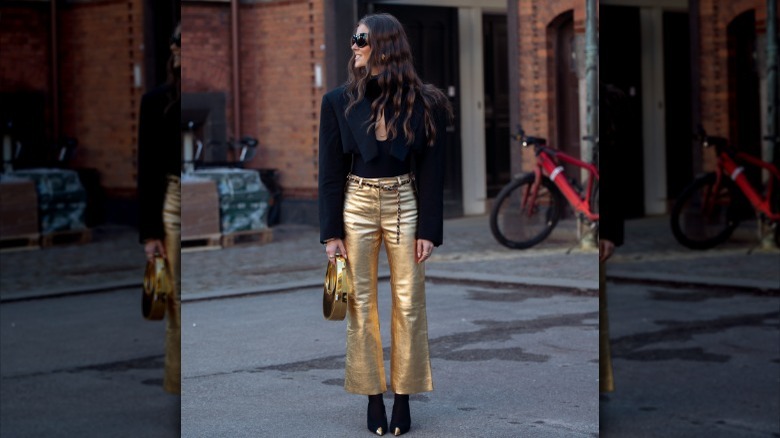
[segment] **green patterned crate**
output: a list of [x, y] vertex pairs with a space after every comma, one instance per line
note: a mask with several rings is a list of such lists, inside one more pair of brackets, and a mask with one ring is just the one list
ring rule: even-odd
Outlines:
[[261, 181], [259, 173], [255, 170], [223, 168], [217, 169], [203, 169], [193, 172], [194, 176], [215, 180], [219, 196], [221, 232], [225, 234], [233, 232], [262, 230], [268, 228], [267, 222], [270, 194], [268, 190]]
[[268, 207], [267, 198], [265, 201], [259, 200], [253, 201], [237, 201], [227, 204], [221, 204], [221, 226], [223, 233], [230, 233], [240, 231], [261, 230], [267, 228], [267, 219]]
[[85, 217], [87, 202], [87, 195], [76, 171], [65, 169], [54, 169], [40, 168], [38, 169], [25, 169], [14, 172], [14, 176], [32, 179], [35, 183], [38, 196], [38, 203], [40, 230], [42, 235], [63, 231], [86, 230]]

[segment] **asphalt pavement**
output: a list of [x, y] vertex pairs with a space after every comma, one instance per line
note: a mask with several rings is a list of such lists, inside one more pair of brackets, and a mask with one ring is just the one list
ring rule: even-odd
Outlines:
[[[590, 436], [598, 433], [599, 414], [613, 426], [610, 436], [653, 436], [631, 434], [631, 422], [619, 420], [663, 411], [663, 396], [649, 406], [641, 396], [642, 387], [629, 389], [631, 359], [616, 357], [617, 391], [597, 404], [597, 254], [576, 246], [573, 221], [563, 221], [548, 240], [529, 250], [510, 250], [497, 244], [490, 234], [487, 215], [446, 220], [444, 243], [426, 264], [432, 347], [435, 383], [436, 391], [412, 400], [417, 436]], [[188, 252], [182, 255], [184, 388], [182, 404], [182, 436], [319, 436], [324, 423], [335, 436], [361, 436], [365, 402], [339, 389], [343, 375], [343, 324], [321, 321], [319, 299], [326, 258], [315, 228], [301, 225], [281, 225], [274, 228], [274, 241], [265, 245], [243, 245], [217, 250]], [[652, 321], [700, 319], [693, 310], [708, 304], [716, 314], [735, 302], [721, 299], [685, 302], [691, 311], [680, 313], [654, 298], [658, 288], [689, 288], [694, 296], [713, 291], [749, 301], [739, 305], [762, 307], [769, 313], [780, 308], [780, 251], [760, 249], [751, 223], [740, 228], [730, 242], [705, 252], [684, 249], [672, 239], [666, 216], [627, 221], [626, 243], [607, 265], [612, 297], [624, 286], [635, 292], [611, 299], [613, 338], [620, 339], [653, 327], [636, 327], [634, 319], [645, 313]], [[108, 226], [95, 229], [91, 244], [0, 253], [0, 291], [3, 363], [3, 430], [16, 412], [5, 388], [17, 384], [16, 367], [6, 368], [8, 353], [34, 362], [36, 356], [22, 346], [43, 334], [29, 331], [27, 340], [8, 338], [11, 310], [46, 302], [79, 304], [93, 296], [133, 296], [140, 289], [144, 260], [134, 229]], [[51, 355], [50, 371], [128, 361], [128, 368], [139, 370], [150, 365], [131, 362], [151, 355], [130, 342], [119, 342], [121, 353], [100, 346], [106, 353], [75, 364], [64, 354]], [[777, 377], [780, 355], [772, 349], [740, 358]], [[85, 339], [103, 336], [99, 323], [80, 315], [51, 313], [51, 318], [69, 317]], [[711, 363], [689, 361], [674, 369], [683, 377], [716, 373]], [[760, 334], [746, 329], [744, 336], [762, 341], [779, 331], [775, 316], [761, 319]], [[720, 343], [736, 332], [726, 328], [701, 341]], [[647, 430], [663, 426], [662, 415], [649, 415], [642, 421]], [[288, 435], [277, 425], [286, 422], [312, 434]], [[220, 434], [208, 419], [230, 431], [254, 430], [256, 434]], [[381, 255], [380, 276], [387, 277], [387, 261]], [[760, 423], [759, 433], [772, 429], [773, 422]], [[759, 398], [770, 395], [773, 382], [765, 382], [771, 390], [754, 394]], [[116, 306], [134, 306], [132, 297], [127, 304], [115, 297]], [[705, 394], [692, 385], [689, 397]], [[160, 339], [151, 343], [162, 358]], [[657, 369], [651, 361], [643, 373]], [[230, 423], [219, 420], [220, 416], [235, 419]], [[685, 360], [671, 356], [668, 363]], [[688, 415], [693, 422], [701, 412]], [[339, 410], [328, 409], [330, 400]]]

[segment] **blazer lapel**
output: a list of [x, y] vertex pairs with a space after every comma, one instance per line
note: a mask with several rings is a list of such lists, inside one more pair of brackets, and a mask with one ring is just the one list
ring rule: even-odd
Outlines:
[[360, 151], [363, 160], [367, 162], [378, 156], [377, 142], [373, 130], [367, 131], [367, 122], [370, 118], [370, 104], [367, 99], [363, 99], [351, 110], [347, 118], [348, 124], [352, 132], [355, 141]]

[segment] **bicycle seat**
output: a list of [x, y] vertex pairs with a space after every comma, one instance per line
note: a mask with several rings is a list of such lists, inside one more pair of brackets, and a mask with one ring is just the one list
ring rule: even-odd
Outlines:
[[526, 144], [530, 145], [534, 144], [535, 145], [545, 145], [546, 143], [546, 139], [540, 137], [536, 137], [526, 136], [523, 140]]

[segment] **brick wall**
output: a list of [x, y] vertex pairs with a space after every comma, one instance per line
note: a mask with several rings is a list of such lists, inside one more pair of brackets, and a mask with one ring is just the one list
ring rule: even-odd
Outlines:
[[[45, 95], [45, 121], [39, 125], [49, 129], [51, 116], [50, 87], [50, 34], [49, 30], [50, 22], [50, 14], [48, 4], [35, 4], [20, 6], [2, 6], [0, 14], [0, 93], [36, 92]], [[45, 138], [51, 135], [47, 132]]]
[[[554, 105], [555, 99], [555, 72], [550, 70], [554, 63], [554, 45], [550, 40], [551, 35], [548, 31], [548, 26], [563, 13], [573, 10], [575, 32], [584, 33], [585, 8], [583, 1], [571, 0], [519, 0], [518, 9], [519, 37], [516, 42], [518, 49], [518, 81], [520, 117], [520, 122], [527, 134], [554, 139], [556, 134]], [[528, 164], [533, 162], [533, 151], [524, 151], [523, 156], [524, 168], [528, 169]], [[513, 156], [511, 161], [517, 164], [520, 160]], [[513, 167], [513, 172], [521, 170]]]
[[[133, 68], [136, 64], [142, 67], [143, 9], [142, 0], [115, 0], [71, 3], [62, 3], [58, 10], [58, 37], [60, 130], [62, 135], [76, 138], [79, 143], [73, 167], [96, 168], [100, 174], [101, 184], [109, 196], [130, 197], [135, 195], [136, 171], [137, 111], [143, 88], [135, 88], [133, 82]], [[3, 6], [0, 18], [0, 46], [3, 52], [0, 58], [0, 91], [40, 91], [46, 94], [47, 105], [46, 120], [47, 138], [51, 141], [55, 135], [51, 130], [51, 41], [49, 4], [30, 3], [16, 6]]]
[[[729, 101], [730, 97], [728, 63], [729, 52], [727, 26], [741, 14], [750, 10], [755, 10], [756, 32], [758, 36], [766, 32], [766, 2], [762, 0], [735, 0], [728, 2], [713, 0], [702, 0], [700, 6], [701, 34], [701, 113], [702, 124], [708, 134], [730, 138]], [[716, 162], [715, 150], [708, 149], [703, 152], [703, 167], [706, 172], [715, 168]]]
[[49, 85], [49, 59], [50, 55], [49, 46], [49, 11], [48, 6], [35, 5], [33, 6], [3, 6], [0, 15], [0, 47], [2, 51], [0, 58], [0, 92], [23, 91], [48, 91]]
[[728, 42], [727, 28], [730, 22], [739, 15], [751, 9], [756, 9], [756, 25], [759, 32], [764, 32], [764, 24], [766, 20], [766, 2], [762, 0], [733, 0], [729, 2], [724, 2], [717, 0], [702, 0], [700, 4], [701, 36], [701, 85], [702, 123], [706, 131], [711, 135], [729, 137]]
[[280, 169], [280, 181], [288, 198], [315, 199], [317, 186], [317, 140], [320, 98], [325, 90], [314, 88], [314, 64], [324, 65], [324, 54], [320, 47], [324, 44], [324, 0], [289, 0], [239, 5], [239, 40], [241, 133], [233, 133], [233, 111], [230, 12], [230, 6], [226, 4], [207, 4], [185, 2], [182, 6], [183, 38], [182, 93], [223, 91], [227, 95], [226, 110], [229, 137], [248, 135], [258, 138], [260, 143], [258, 153], [248, 167]]
[[198, 93], [216, 91], [223, 91], [227, 93], [229, 101], [227, 102], [228, 118], [232, 121], [232, 95], [230, 94], [232, 69], [231, 70], [230, 10], [229, 5], [216, 3], [183, 3], [182, 8], [182, 93]]
[[100, 172], [101, 183], [111, 196], [134, 196], [136, 184], [137, 128], [138, 109], [143, 89], [134, 87], [134, 65], [143, 66], [142, 42], [143, 38], [143, 5], [141, 0], [122, 0], [116, 1], [75, 4], [60, 11], [60, 69], [62, 129], [63, 135], [77, 138], [79, 142], [75, 163], [77, 167], [97, 168]]

